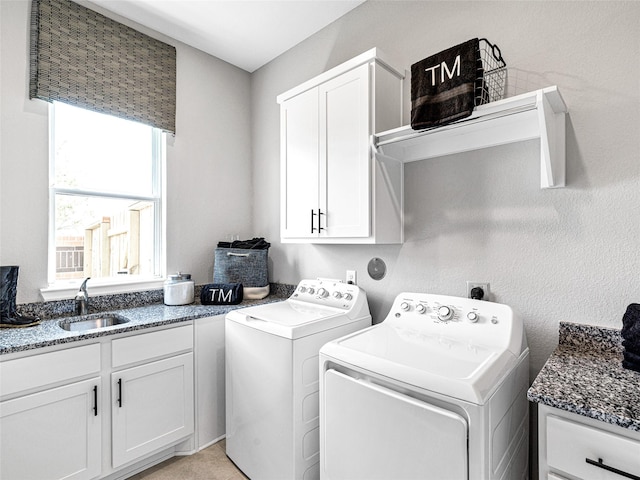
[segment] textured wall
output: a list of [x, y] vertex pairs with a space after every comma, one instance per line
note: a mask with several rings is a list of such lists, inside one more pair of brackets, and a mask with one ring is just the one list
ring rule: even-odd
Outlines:
[[[524, 319], [531, 349], [532, 379], [556, 345], [558, 320], [618, 327], [627, 304], [640, 301], [640, 29], [640, 2], [534, 2], [382, 1], [370, 0], [253, 74], [252, 89], [254, 216], [255, 231], [272, 241], [273, 281], [295, 283], [304, 277], [344, 278], [345, 269], [357, 269], [360, 284], [368, 293], [373, 315], [378, 322], [384, 318], [395, 295], [402, 291], [422, 291], [464, 296], [466, 280], [489, 281], [496, 301], [511, 305]], [[486, 37], [499, 45], [510, 68], [510, 94], [557, 84], [569, 108], [567, 127], [567, 188], [542, 191], [539, 187], [539, 141], [532, 141], [408, 164], [405, 169], [406, 243], [394, 246], [279, 245], [279, 114], [276, 95], [375, 46], [380, 48], [404, 68], [425, 57], [475, 36]], [[377, 283], [368, 277], [365, 266], [371, 257], [381, 257], [388, 265], [387, 277]], [[404, 101], [409, 106], [409, 88]]]
[[[250, 231], [251, 203], [249, 112], [250, 74], [197, 50], [127, 22], [131, 26], [177, 47], [177, 91], [176, 136], [169, 139], [165, 179], [167, 190], [166, 215], [168, 228], [166, 236], [167, 272], [190, 272], [197, 283], [211, 282], [213, 271], [213, 253], [216, 243], [231, 234], [248, 235]], [[28, 50], [30, 1], [1, 1], [1, 157], [0, 264], [20, 264], [18, 304], [40, 301], [39, 290], [47, 285], [48, 165], [48, 103], [28, 98]]]

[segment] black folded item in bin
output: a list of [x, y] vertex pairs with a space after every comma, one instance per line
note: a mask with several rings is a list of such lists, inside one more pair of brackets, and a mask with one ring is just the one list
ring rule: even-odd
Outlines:
[[202, 305], [236, 305], [242, 302], [243, 298], [243, 285], [240, 283], [234, 283], [230, 284], [207, 284], [202, 287], [200, 298]]
[[249, 249], [267, 249], [270, 247], [270, 243], [266, 242], [264, 238], [260, 237], [257, 237], [250, 240], [236, 240], [232, 242], [218, 242], [218, 248], [226, 248]]
[[441, 125], [464, 118], [472, 114], [475, 104], [476, 82], [482, 83], [482, 61], [479, 48], [479, 40], [475, 38], [422, 60], [411, 66], [411, 125], [413, 129], [418, 130]]

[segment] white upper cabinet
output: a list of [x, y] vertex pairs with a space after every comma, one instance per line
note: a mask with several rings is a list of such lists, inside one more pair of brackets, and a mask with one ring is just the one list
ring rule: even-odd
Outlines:
[[402, 118], [402, 74], [382, 59], [379, 50], [373, 49], [279, 96], [277, 100], [281, 107], [281, 237], [283, 242], [332, 243], [401, 243], [403, 239], [402, 216], [402, 199], [403, 163], [393, 159], [377, 160], [372, 154], [370, 138], [375, 131], [400, 126]]

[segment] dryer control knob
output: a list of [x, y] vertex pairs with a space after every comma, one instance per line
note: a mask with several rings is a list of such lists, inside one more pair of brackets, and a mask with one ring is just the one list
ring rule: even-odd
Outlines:
[[479, 317], [477, 313], [472, 311], [467, 314], [467, 318], [469, 322], [474, 323], [478, 321]]
[[437, 312], [437, 316], [439, 320], [445, 321], [450, 320], [453, 316], [454, 311], [451, 307], [447, 306], [442, 306], [438, 308]]
[[328, 296], [329, 294], [329, 292], [325, 289], [324, 288], [320, 288], [319, 290], [318, 288], [318, 296], [324, 298]]
[[303, 286], [300, 286], [299, 289], [298, 289], [300, 293], [305, 293], [307, 290], [307, 288]]
[[416, 307], [416, 311], [420, 314], [424, 314], [426, 311], [427, 310], [425, 305], [423, 304], [418, 304]]
[[341, 299], [342, 298], [342, 294], [338, 291], [336, 291], [333, 293], [333, 297], [337, 299]]
[[410, 310], [410, 306], [409, 303], [405, 302], [402, 302], [400, 306], [401, 310], [405, 311], [409, 311]]
[[351, 301], [353, 298], [352, 294], [348, 293], [345, 293], [344, 296], [344, 300], [349, 301]]
[[315, 289], [310, 287], [308, 290], [308, 292], [311, 296], [312, 295], [315, 293]]

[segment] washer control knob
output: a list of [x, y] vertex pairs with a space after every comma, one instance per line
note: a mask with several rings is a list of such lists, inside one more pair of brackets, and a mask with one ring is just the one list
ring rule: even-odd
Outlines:
[[345, 293], [343, 298], [347, 301], [351, 301], [353, 298], [352, 294], [348, 293]]
[[335, 291], [333, 294], [333, 297], [336, 299], [341, 299], [343, 295], [339, 291]]
[[298, 290], [301, 293], [305, 293], [307, 290], [308, 289], [304, 286], [300, 286]]
[[319, 297], [324, 298], [328, 296], [329, 294], [329, 293], [326, 289], [322, 288], [320, 288], [317, 293]]
[[416, 311], [420, 314], [425, 314], [427, 309], [425, 305], [420, 303], [421, 304], [416, 305]]
[[405, 311], [409, 311], [410, 310], [410, 306], [409, 303], [405, 302], [402, 302], [400, 306], [401, 310]]
[[311, 295], [313, 295], [315, 293], [315, 289], [311, 287], [308, 289], [308, 293]]
[[467, 318], [469, 322], [474, 323], [478, 321], [479, 317], [477, 313], [473, 311], [467, 313]]
[[446, 321], [450, 320], [453, 316], [454, 312], [452, 308], [448, 306], [440, 306], [437, 311], [437, 316], [439, 320]]

